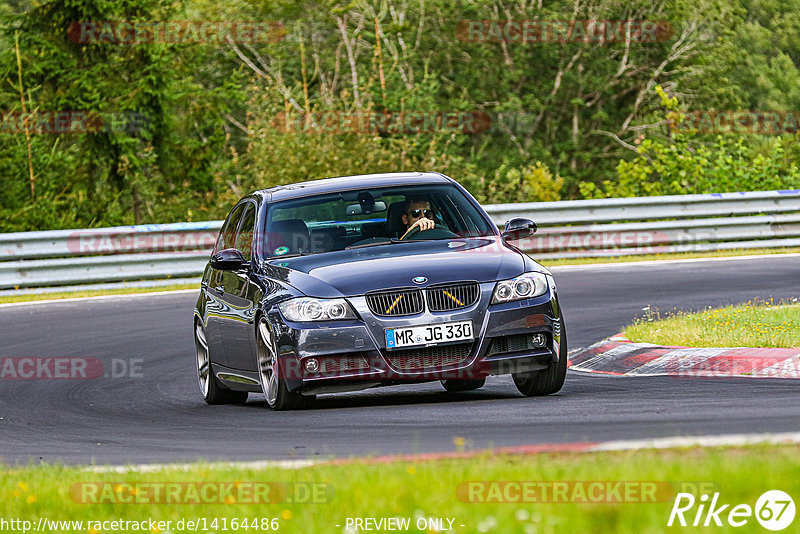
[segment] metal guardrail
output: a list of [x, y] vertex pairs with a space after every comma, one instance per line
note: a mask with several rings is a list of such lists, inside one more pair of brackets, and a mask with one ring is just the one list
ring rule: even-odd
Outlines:
[[152, 254], [146, 253], [89, 257], [0, 262], [0, 288], [30, 287], [115, 281], [173, 278], [200, 276], [208, 260], [209, 251], [195, 253], [168, 253]]
[[[490, 205], [485, 209], [499, 227], [515, 216], [533, 219], [541, 229], [532, 237], [521, 242], [520, 247], [539, 259], [612, 256], [642, 254], [800, 246], [800, 190], [754, 192]], [[203, 222], [148, 225], [93, 229], [0, 234], [0, 289], [199, 276], [202, 272], [222, 221]]]
[[531, 219], [541, 226], [662, 219], [711, 217], [782, 213], [800, 210], [800, 190], [767, 191], [650, 197], [616, 198], [516, 204], [503, 204], [486, 206], [486, 210], [496, 223], [500, 224], [513, 217], [523, 217]]
[[0, 233], [0, 262], [14, 259], [25, 260], [111, 254], [118, 254], [182, 250], [201, 250], [210, 251], [216, 240], [222, 221], [208, 221], [206, 222], [159, 224], [105, 228], [14, 233]]

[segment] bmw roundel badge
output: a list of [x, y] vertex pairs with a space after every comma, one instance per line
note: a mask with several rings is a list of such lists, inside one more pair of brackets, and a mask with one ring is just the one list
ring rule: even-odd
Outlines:
[[426, 282], [427, 282], [427, 278], [422, 276], [418, 276], [413, 278], [412, 281], [417, 284], [422, 284]]

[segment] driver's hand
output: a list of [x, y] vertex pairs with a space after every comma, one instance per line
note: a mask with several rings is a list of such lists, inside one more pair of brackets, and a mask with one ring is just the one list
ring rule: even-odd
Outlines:
[[409, 231], [415, 227], [418, 227], [420, 231], [432, 230], [435, 226], [435, 222], [433, 220], [429, 219], [423, 217], [415, 222], [410, 228], [409, 226]]

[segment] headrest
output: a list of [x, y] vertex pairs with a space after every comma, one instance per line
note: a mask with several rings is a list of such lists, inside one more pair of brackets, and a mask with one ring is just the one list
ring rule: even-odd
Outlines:
[[308, 228], [304, 221], [300, 219], [288, 219], [284, 220], [272, 221], [267, 240], [267, 254], [271, 256], [275, 254], [275, 250], [281, 247], [288, 247], [288, 253], [295, 253], [305, 251], [309, 251], [310, 242]]
[[392, 238], [400, 238], [407, 230], [405, 223], [403, 225], [402, 216], [406, 208], [406, 202], [395, 202], [389, 205], [387, 210], [386, 225], [387, 235]]

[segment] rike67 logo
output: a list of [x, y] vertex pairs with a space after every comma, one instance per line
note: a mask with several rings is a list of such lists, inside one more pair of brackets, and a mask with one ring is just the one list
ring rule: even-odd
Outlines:
[[786, 493], [779, 490], [770, 490], [760, 496], [753, 507], [748, 504], [740, 504], [734, 505], [720, 501], [720, 493], [714, 493], [709, 500], [709, 494], [702, 494], [699, 499], [689, 493], [677, 493], [668, 521], [667, 526], [722, 526], [741, 527], [746, 525], [754, 518], [763, 528], [773, 531], [782, 531], [791, 525], [795, 517], [796, 511], [794, 500]]

